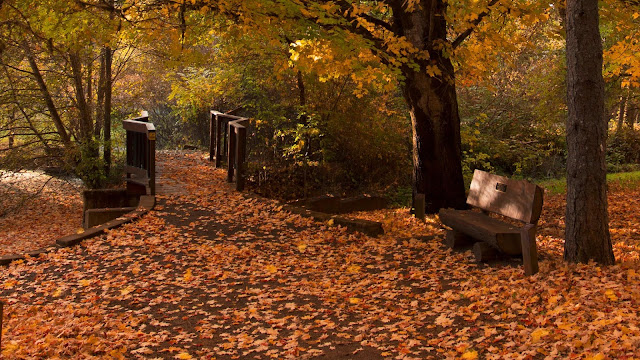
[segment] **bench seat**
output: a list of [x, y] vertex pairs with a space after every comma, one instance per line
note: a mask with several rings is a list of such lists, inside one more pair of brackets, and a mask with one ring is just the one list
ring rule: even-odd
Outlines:
[[521, 229], [517, 227], [489, 216], [480, 212], [469, 210], [464, 211], [449, 209], [442, 209], [439, 214], [441, 222], [445, 225], [454, 229], [478, 241], [483, 241], [509, 255], [518, 255], [522, 254], [521, 241]]

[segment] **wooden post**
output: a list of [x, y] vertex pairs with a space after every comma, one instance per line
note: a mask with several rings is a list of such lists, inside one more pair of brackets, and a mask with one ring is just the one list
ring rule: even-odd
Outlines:
[[9, 149], [12, 149], [14, 145], [14, 133], [12, 130], [9, 135], [9, 141], [8, 145]]
[[536, 224], [527, 224], [521, 231], [521, 241], [523, 261], [524, 270], [526, 275], [533, 275], [539, 271], [538, 265], [538, 261], [536, 241], [535, 237], [536, 231]]
[[[133, 137], [131, 131], [127, 130], [126, 133], [126, 165], [132, 165], [133, 161], [132, 162], [133, 156]], [[126, 172], [126, 177], [127, 179], [131, 177], [129, 172]]]
[[425, 216], [425, 194], [423, 194], [417, 193], [415, 197], [414, 204], [415, 213], [415, 217], [421, 220], [424, 220]]
[[149, 179], [150, 195], [156, 195], [156, 174], [155, 163], [156, 131], [149, 131], [148, 134], [148, 175]]
[[215, 127], [216, 125], [215, 134], [215, 167], [218, 168], [221, 166], [222, 150], [221, 138], [221, 134], [223, 129], [222, 118], [220, 117], [216, 114], [215, 117]]
[[209, 129], [210, 142], [209, 147], [209, 162], [213, 161], [215, 144], [217, 143], [215, 136], [216, 132], [215, 115], [211, 110], [210, 114]]
[[246, 145], [246, 128], [243, 126], [239, 126], [234, 130], [237, 138], [236, 147], [236, 191], [243, 191], [244, 187], [245, 179], [245, 167]]
[[235, 155], [236, 140], [235, 133], [235, 127], [229, 121], [227, 125], [228, 135], [228, 160], [227, 164], [228, 168], [228, 172], [227, 181], [229, 182], [233, 182]]
[[229, 119], [223, 116], [220, 116], [222, 120], [221, 121], [222, 126], [221, 128], [224, 132], [222, 136], [222, 145], [221, 143], [222, 151], [222, 157], [228, 156], [229, 148], [229, 139], [230, 135], [229, 128]]

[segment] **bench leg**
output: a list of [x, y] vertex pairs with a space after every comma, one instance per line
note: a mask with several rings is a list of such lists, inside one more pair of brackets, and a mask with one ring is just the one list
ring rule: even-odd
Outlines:
[[538, 261], [536, 241], [535, 237], [536, 231], [536, 225], [532, 224], [528, 224], [521, 230], [521, 241], [523, 261], [524, 270], [526, 275], [532, 275], [538, 272]]
[[486, 262], [494, 260], [500, 256], [499, 250], [488, 244], [484, 242], [480, 241], [475, 243], [472, 250], [477, 262]]
[[463, 233], [453, 230], [447, 230], [446, 235], [444, 240], [444, 244], [448, 247], [453, 249], [467, 245], [470, 245], [474, 243], [474, 239], [470, 237]]

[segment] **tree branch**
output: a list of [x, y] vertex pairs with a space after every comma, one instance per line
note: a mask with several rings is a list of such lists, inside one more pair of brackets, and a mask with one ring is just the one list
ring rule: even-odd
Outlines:
[[480, 23], [490, 12], [490, 7], [496, 4], [500, 0], [491, 0], [487, 6], [487, 10], [480, 13], [476, 19], [471, 22], [471, 26], [456, 37], [456, 38], [452, 43], [452, 48], [454, 49], [458, 47], [464, 40], [470, 36]]

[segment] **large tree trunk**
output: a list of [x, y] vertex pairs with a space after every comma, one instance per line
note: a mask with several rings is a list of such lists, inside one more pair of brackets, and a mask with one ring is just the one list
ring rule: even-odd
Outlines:
[[414, 193], [420, 193], [425, 194], [425, 212], [434, 213], [440, 209], [450, 207], [460, 209], [465, 207], [465, 193], [461, 166], [460, 127], [455, 88], [453, 84], [430, 77], [424, 72], [408, 74], [403, 90], [404, 95], [410, 107], [413, 135], [413, 169]]
[[[448, 57], [443, 54], [442, 44], [446, 43], [447, 27], [445, 18], [446, 4], [443, 0], [425, 0], [411, 12], [404, 12], [402, 5], [394, 7], [394, 19], [404, 36], [418, 49], [428, 51], [430, 56], [429, 60], [416, 60], [421, 69], [417, 72], [409, 67], [402, 68], [405, 79], [403, 86], [403, 94], [410, 108], [413, 134], [413, 162], [414, 194], [419, 193], [425, 194], [425, 212], [434, 213], [440, 209], [450, 207], [459, 209], [465, 207], [465, 195], [461, 164], [461, 149], [460, 126], [453, 65]], [[427, 72], [427, 67], [431, 67], [431, 75]]]
[[611, 264], [615, 263], [608, 224], [605, 152], [606, 147], [607, 125], [604, 115], [604, 83], [602, 75], [602, 47], [599, 29], [598, 0], [567, 0], [567, 76], [568, 106], [567, 135], [568, 152], [567, 165], [567, 193], [565, 259], [572, 262], [587, 262], [591, 260], [604, 264]]

